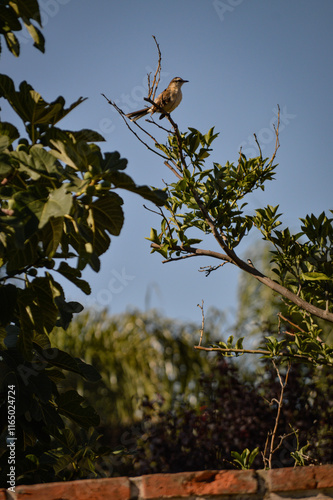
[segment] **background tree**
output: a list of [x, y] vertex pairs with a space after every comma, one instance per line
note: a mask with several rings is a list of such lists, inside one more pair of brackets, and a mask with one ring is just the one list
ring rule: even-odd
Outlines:
[[[181, 324], [174, 320], [164, 318], [155, 312], [142, 313], [138, 311], [110, 317], [105, 311], [98, 315], [93, 311], [76, 317], [66, 332], [54, 330], [57, 346], [72, 354], [85, 351], [85, 359], [97, 367], [102, 379], [94, 385], [72, 374], [63, 384], [73, 386], [97, 409], [101, 419], [99, 429], [103, 434], [103, 444], [123, 452], [116, 455], [103, 456], [98, 465], [98, 472], [103, 475], [136, 475], [161, 472], [176, 472], [203, 469], [234, 468], [249, 462], [237, 462], [232, 454], [242, 455], [246, 449], [257, 452], [252, 467], [263, 468], [263, 453], [276, 420], [276, 400], [281, 391], [280, 383], [269, 359], [243, 363], [245, 358], [230, 359], [213, 352], [209, 357], [203, 352], [198, 357], [192, 343], [200, 336], [199, 325]], [[285, 438], [271, 460], [271, 467], [329, 463], [333, 460], [332, 408], [328, 402], [332, 400], [332, 372], [327, 368], [295, 363], [290, 371], [276, 434]], [[221, 327], [226, 332], [238, 334], [233, 326], [227, 331], [218, 313], [208, 310], [205, 333], [212, 341], [222, 336]], [[278, 322], [276, 315], [268, 316], [275, 307], [267, 303], [267, 321], [263, 310], [260, 317], [265, 328], [262, 334], [266, 335], [269, 321]], [[246, 292], [240, 282], [240, 298]], [[256, 339], [260, 338], [255, 324]]]
[[[0, 316], [0, 392], [2, 411], [1, 415], [0, 446], [1, 486], [7, 486], [9, 442], [15, 444], [15, 474], [18, 482], [39, 482], [81, 477], [94, 471], [94, 462], [98, 454], [96, 450], [96, 437], [89, 435], [79, 442], [68, 426], [69, 421], [86, 430], [99, 424], [99, 417], [93, 408], [85, 404], [83, 398], [74, 390], [61, 391], [61, 387], [67, 372], [74, 372], [91, 381], [97, 381], [100, 377], [95, 369], [80, 359], [52, 346], [49, 335], [56, 325], [67, 329], [74, 315], [83, 309], [79, 303], [66, 301], [65, 293], [57, 278], [66, 278], [86, 294], [90, 294], [90, 286], [82, 277], [82, 272], [88, 264], [97, 273], [100, 268], [100, 256], [108, 250], [111, 236], [118, 236], [124, 223], [123, 200], [115, 191], [121, 189], [132, 191], [149, 200], [161, 205], [165, 197], [161, 191], [138, 185], [124, 172], [127, 161], [117, 152], [103, 153], [96, 143], [104, 140], [100, 134], [91, 130], [68, 131], [58, 128], [58, 122], [85, 100], [81, 97], [66, 108], [64, 98], [60, 96], [54, 102], [46, 102], [41, 95], [26, 82], [21, 82], [17, 90], [9, 75], [0, 75], [0, 96], [8, 102], [21, 122], [24, 132], [21, 137], [16, 125], [4, 121], [0, 121], [0, 262], [1, 266], [0, 299], [2, 306]], [[43, 37], [34, 23], [40, 23], [38, 1], [3, 1], [0, 10], [0, 28], [9, 49], [15, 55], [19, 55], [19, 44], [14, 32], [21, 29], [22, 22], [31, 34], [38, 49], [44, 50]], [[9, 426], [8, 405], [15, 408], [15, 418]]]
[[197, 324], [184, 323], [163, 317], [156, 311], [142, 312], [134, 311], [111, 317], [106, 311], [97, 312], [88, 310], [77, 317], [71, 324], [66, 332], [62, 329], [55, 329], [52, 334], [56, 347], [72, 354], [84, 351], [86, 361], [94, 366], [101, 375], [101, 380], [94, 385], [72, 373], [66, 384], [76, 388], [96, 409], [101, 418], [101, 424], [108, 434], [116, 433], [118, 427], [129, 427], [140, 421], [142, 417], [141, 401], [145, 398], [154, 399], [158, 393], [163, 399], [167, 408], [171, 408], [175, 401], [184, 397], [195, 406], [200, 392], [199, 380], [202, 373], [208, 373], [210, 368], [209, 361], [206, 355], [195, 352], [193, 348], [193, 341], [198, 335]]

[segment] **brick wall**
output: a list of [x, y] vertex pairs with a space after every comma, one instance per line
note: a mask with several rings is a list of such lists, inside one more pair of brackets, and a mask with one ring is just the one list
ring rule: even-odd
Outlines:
[[4, 489], [0, 490], [0, 500], [159, 500], [163, 499], [174, 500], [221, 500], [228, 499], [232, 500], [263, 499], [267, 500], [308, 499], [322, 500], [333, 498], [333, 465], [278, 469], [263, 471], [214, 471], [188, 472], [173, 474], [157, 474], [131, 478], [126, 477], [43, 484], [27, 486], [17, 486], [14, 493]]

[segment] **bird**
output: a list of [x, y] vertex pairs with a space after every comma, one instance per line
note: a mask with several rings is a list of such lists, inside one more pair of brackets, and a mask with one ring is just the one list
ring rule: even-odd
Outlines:
[[152, 105], [143, 109], [126, 114], [126, 116], [132, 121], [136, 121], [141, 118], [147, 115], [148, 113], [153, 114], [156, 112], [161, 113], [159, 119], [162, 119], [168, 113], [172, 112], [180, 103], [182, 99], [182, 93], [181, 88], [183, 84], [188, 82], [188, 80], [185, 80], [179, 77], [174, 77], [170, 82], [167, 88], [160, 93], [154, 102], [158, 107]]

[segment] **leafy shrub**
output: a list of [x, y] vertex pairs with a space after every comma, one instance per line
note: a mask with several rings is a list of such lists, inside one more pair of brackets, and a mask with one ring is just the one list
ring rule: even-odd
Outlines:
[[[279, 387], [275, 371], [267, 367], [265, 374], [258, 380], [244, 380], [240, 375], [238, 368], [228, 360], [217, 358], [210, 374], [202, 377], [200, 382], [202, 390], [199, 406], [194, 408], [185, 400], [168, 410], [163, 409], [163, 399], [159, 397], [154, 400], [144, 400], [142, 406], [145, 414], [142, 424], [142, 436], [137, 439], [137, 446], [132, 455], [134, 466], [132, 472], [138, 475], [152, 473], [234, 468], [236, 466], [230, 452], [242, 453], [245, 447], [252, 450], [259, 446], [259, 453], [253, 463], [252, 468], [263, 468], [262, 456], [268, 435], [274, 424], [276, 416], [276, 403], [270, 404], [279, 392]], [[295, 462], [290, 454], [308, 443], [306, 463], [330, 463], [333, 459], [333, 448], [332, 417], [332, 408], [326, 406], [327, 397], [332, 399], [333, 392], [327, 381], [326, 389], [319, 383], [310, 382], [310, 371], [296, 365], [290, 372], [288, 385], [285, 394], [285, 399], [279, 424], [278, 435], [285, 437], [273, 460], [273, 467], [293, 466]]]

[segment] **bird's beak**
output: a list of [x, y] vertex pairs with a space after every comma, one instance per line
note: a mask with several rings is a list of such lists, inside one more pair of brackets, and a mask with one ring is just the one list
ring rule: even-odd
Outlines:
[[190, 81], [186, 80], [183, 80], [182, 83], [188, 83]]

